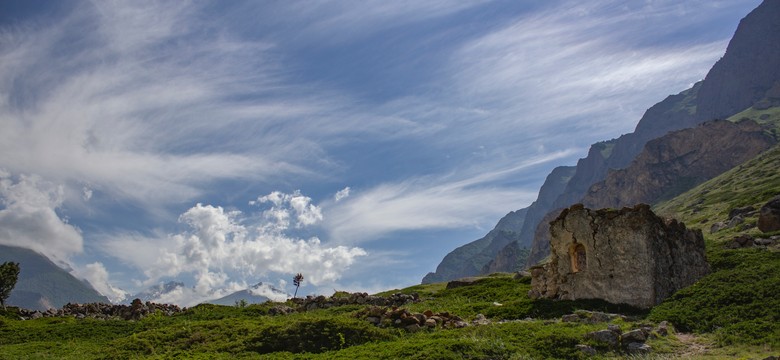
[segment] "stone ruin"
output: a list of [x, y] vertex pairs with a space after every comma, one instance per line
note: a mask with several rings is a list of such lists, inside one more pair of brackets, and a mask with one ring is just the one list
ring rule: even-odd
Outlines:
[[649, 308], [658, 304], [678, 290], [692, 284], [710, 272], [705, 256], [705, 245], [701, 231], [687, 229], [684, 224], [673, 219], [664, 220], [655, 215], [648, 205], [641, 204], [632, 208], [592, 210], [577, 204], [565, 209], [550, 225], [550, 241], [551, 255], [548, 262], [532, 267], [532, 289], [528, 294], [533, 298], [544, 298], [568, 300], [583, 299], [602, 299], [615, 304], [623, 303], [640, 308]]

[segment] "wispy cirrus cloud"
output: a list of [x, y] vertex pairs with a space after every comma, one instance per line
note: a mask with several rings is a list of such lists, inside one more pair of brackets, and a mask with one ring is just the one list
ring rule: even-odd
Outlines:
[[502, 169], [463, 176], [454, 174], [441, 177], [418, 178], [397, 183], [385, 183], [362, 191], [356, 190], [350, 193], [349, 198], [323, 204], [331, 215], [323, 222], [332, 242], [350, 244], [371, 242], [393, 232], [402, 231], [441, 229], [452, 229], [479, 226], [486, 222], [494, 221], [518, 204], [530, 203], [536, 193], [520, 188], [499, 185], [506, 177], [515, 176], [520, 172], [529, 168], [571, 155], [572, 150], [568, 150], [528, 159], [508, 169]]

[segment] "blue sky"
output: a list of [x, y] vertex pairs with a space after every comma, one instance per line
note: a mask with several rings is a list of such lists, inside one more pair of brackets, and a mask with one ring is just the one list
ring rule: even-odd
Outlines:
[[532, 203], [545, 176], [554, 166], [575, 164], [592, 143], [631, 132], [646, 108], [701, 79], [722, 54], [740, 19], [761, 2], [756, 0], [690, 1], [246, 1], [216, 2], [156, 1], [38, 1], [0, 2], [0, 243], [32, 248], [55, 259], [114, 300], [163, 281], [182, 280], [189, 286], [166, 300], [188, 304], [264, 281], [284, 287], [297, 271], [307, 276], [302, 292], [330, 294], [334, 289], [372, 292], [416, 284], [452, 249], [484, 235], [504, 214]]

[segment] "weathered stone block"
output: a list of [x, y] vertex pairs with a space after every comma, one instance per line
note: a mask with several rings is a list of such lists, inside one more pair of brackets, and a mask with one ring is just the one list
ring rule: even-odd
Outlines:
[[614, 303], [623, 303], [642, 308], [649, 308], [659, 303], [676, 291], [690, 285], [710, 271], [705, 256], [705, 244], [700, 230], [688, 230], [685, 225], [675, 220], [665, 221], [654, 214], [648, 205], [641, 204], [632, 208], [591, 210], [578, 203], [563, 211], [550, 225], [550, 237], [551, 256], [549, 262], [532, 270], [532, 293], [538, 297], [569, 300], [582, 299], [601, 299]]

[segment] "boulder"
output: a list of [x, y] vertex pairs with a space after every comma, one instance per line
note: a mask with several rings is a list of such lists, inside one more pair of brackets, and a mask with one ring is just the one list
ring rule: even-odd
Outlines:
[[655, 215], [648, 205], [641, 204], [632, 208], [591, 210], [580, 204], [576, 204], [562, 212], [550, 225], [550, 240], [551, 256], [549, 262], [531, 269], [532, 284], [531, 296], [565, 300], [588, 299], [602, 299], [615, 304], [623, 303], [641, 308], [649, 308], [659, 303], [676, 291], [692, 284], [710, 271], [705, 256], [705, 246], [701, 231], [687, 229], [685, 225], [675, 220], [664, 220]]
[[594, 340], [594, 341], [608, 345], [613, 348], [618, 346], [619, 341], [619, 335], [612, 331], [608, 330], [600, 330], [594, 332], [588, 333], [584, 336], [588, 339]]
[[758, 222], [758, 228], [763, 232], [771, 232], [780, 230], [780, 195], [778, 195], [761, 207]]
[[644, 343], [640, 342], [631, 342], [626, 345], [626, 349], [629, 354], [647, 354], [651, 352], [652, 348], [648, 345]]
[[741, 216], [747, 216], [751, 213], [756, 210], [754, 207], [750, 206], [745, 206], [747, 207], [735, 208], [729, 211], [729, 219], [731, 219], [738, 215]]
[[646, 342], [647, 338], [644, 332], [640, 329], [635, 329], [622, 334], [621, 337], [621, 341], [625, 344], [637, 342], [640, 343]]
[[467, 278], [463, 278], [451, 281], [447, 283], [446, 289], [452, 289], [460, 287], [469, 286], [473, 285], [478, 281], [482, 279], [483, 278], [477, 277], [465, 277]]

